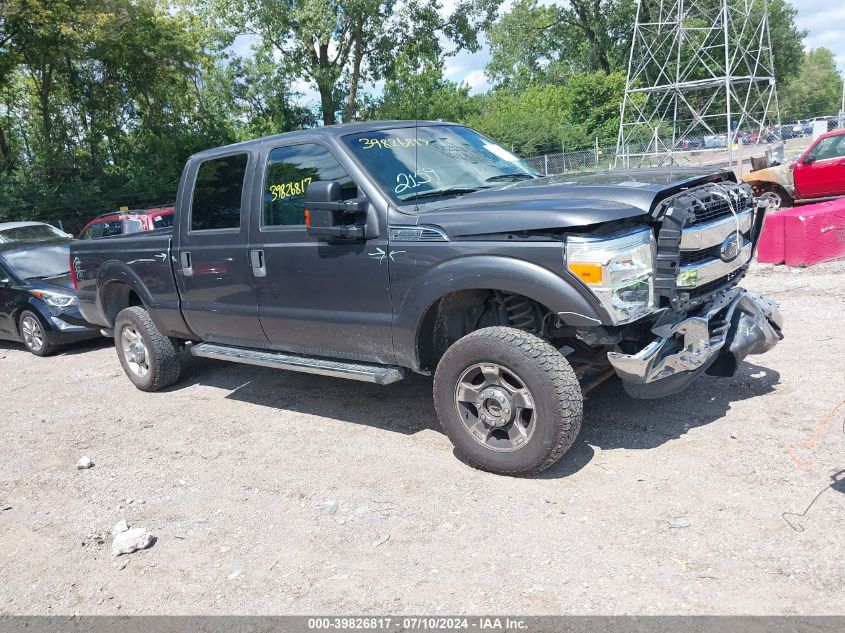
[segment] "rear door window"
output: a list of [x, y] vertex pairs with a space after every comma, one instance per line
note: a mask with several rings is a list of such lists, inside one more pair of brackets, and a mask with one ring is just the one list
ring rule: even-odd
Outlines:
[[102, 237], [122, 235], [123, 231], [123, 222], [122, 218], [117, 220], [109, 221], [102, 223]]
[[166, 215], [153, 216], [153, 229], [158, 229], [173, 226], [174, 220], [174, 214], [164, 214]]
[[191, 207], [191, 231], [197, 231], [221, 229], [239, 229], [244, 181], [248, 160], [248, 154], [244, 153], [204, 161], [200, 165], [197, 172]]
[[127, 234], [142, 232], [144, 229], [144, 224], [142, 219], [138, 218], [126, 218], [126, 232]]
[[89, 226], [85, 231], [81, 239], [89, 239], [93, 238], [102, 237], [103, 233], [104, 222], [98, 222]]

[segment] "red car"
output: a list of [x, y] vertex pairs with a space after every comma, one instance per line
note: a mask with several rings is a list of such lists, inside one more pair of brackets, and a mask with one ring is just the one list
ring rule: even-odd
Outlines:
[[840, 129], [820, 136], [792, 166], [781, 165], [752, 172], [743, 176], [743, 180], [752, 186], [757, 196], [768, 201], [770, 208], [786, 207], [805, 202], [816, 201], [845, 195], [845, 130]]
[[133, 210], [122, 212], [114, 212], [100, 215], [86, 225], [78, 235], [78, 239], [87, 239], [148, 231], [173, 226], [174, 207], [170, 206], [141, 210]]
[[839, 130], [821, 135], [793, 166], [793, 174], [796, 199], [804, 199], [828, 197], [845, 195], [845, 130]]

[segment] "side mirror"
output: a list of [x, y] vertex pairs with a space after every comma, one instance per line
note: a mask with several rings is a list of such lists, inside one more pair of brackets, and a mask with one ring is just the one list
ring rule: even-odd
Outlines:
[[305, 194], [306, 222], [307, 232], [311, 235], [325, 239], [348, 239], [359, 240], [378, 237], [378, 226], [375, 211], [365, 199], [343, 200], [341, 185], [339, 181], [314, 181], [307, 187]]
[[802, 159], [802, 163], [806, 165], [812, 164], [812, 163], [816, 162], [816, 157], [812, 155], [807, 155]]

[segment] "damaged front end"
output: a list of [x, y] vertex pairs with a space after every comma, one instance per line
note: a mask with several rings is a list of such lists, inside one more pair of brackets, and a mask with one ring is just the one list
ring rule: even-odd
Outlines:
[[631, 397], [657, 398], [678, 392], [703, 373], [719, 376], [732, 376], [746, 355], [765, 353], [781, 340], [782, 317], [775, 303], [736, 286], [752, 261], [765, 219], [766, 205], [756, 202], [747, 184], [722, 183], [694, 188], [664, 201], [658, 211], [661, 222], [658, 231], [654, 283], [655, 295], [662, 313], [650, 328], [649, 343], [637, 352], [625, 347], [608, 353], [608, 359]]
[[621, 379], [628, 394], [637, 398], [659, 398], [679, 392], [703, 373], [725, 377], [732, 376], [746, 355], [766, 353], [782, 338], [782, 317], [775, 303], [739, 288], [732, 288], [704, 305], [696, 314], [673, 322], [662, 319], [651, 329], [657, 338], [637, 353], [625, 354], [618, 352], [608, 352], [608, 359]]

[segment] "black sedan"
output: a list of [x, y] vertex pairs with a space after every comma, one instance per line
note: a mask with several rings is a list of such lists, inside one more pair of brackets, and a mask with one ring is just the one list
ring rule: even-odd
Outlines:
[[20, 341], [35, 355], [46, 356], [56, 351], [57, 346], [100, 336], [99, 330], [84, 320], [79, 312], [77, 298], [69, 273], [69, 240], [57, 239], [28, 243], [0, 243], [0, 339]]

